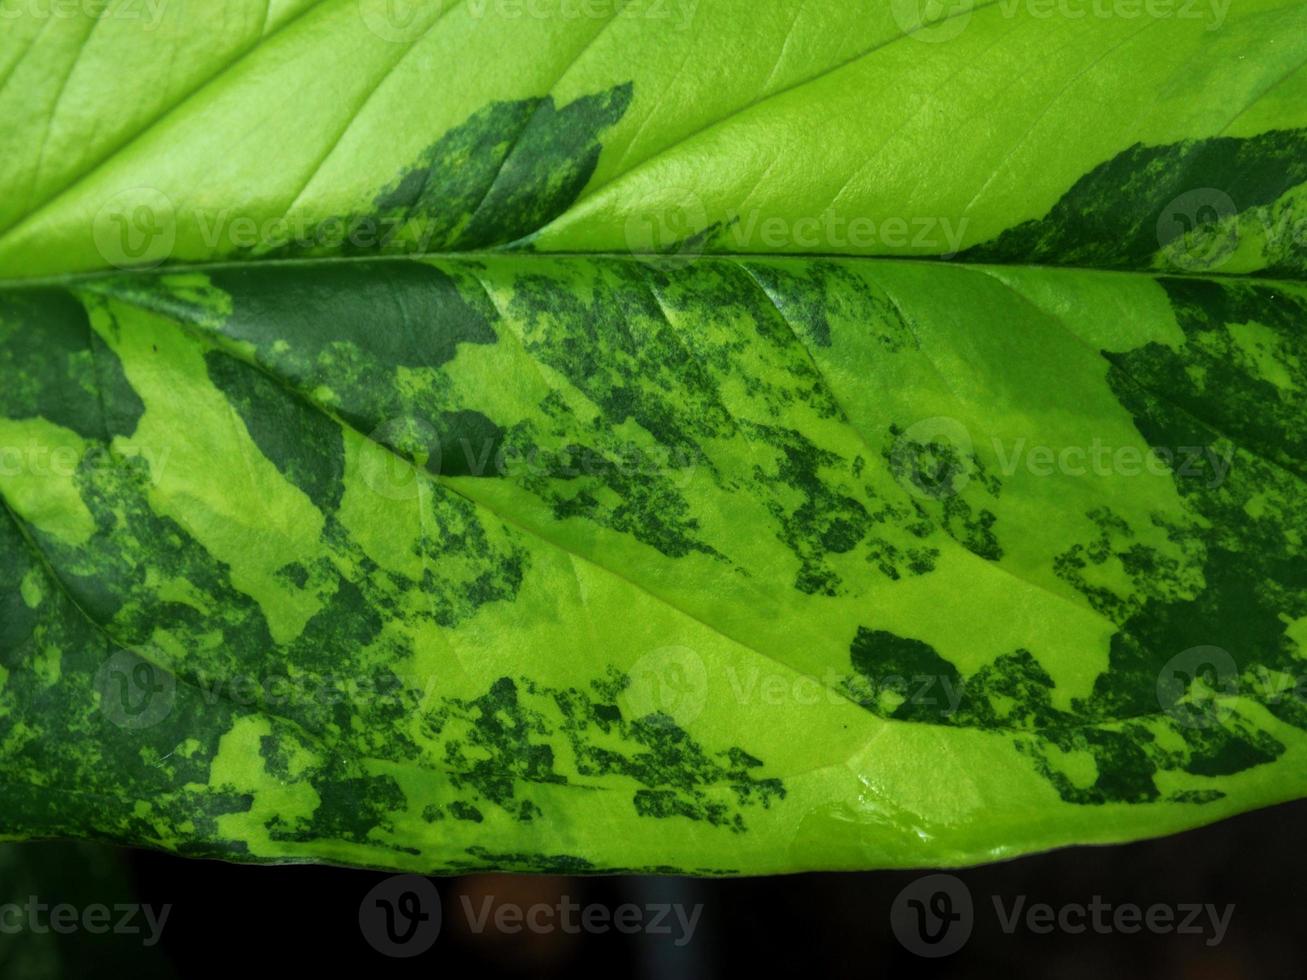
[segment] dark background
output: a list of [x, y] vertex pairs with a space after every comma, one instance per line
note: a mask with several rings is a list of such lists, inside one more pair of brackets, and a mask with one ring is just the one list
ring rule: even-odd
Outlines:
[[[955, 873], [969, 887], [975, 903], [975, 930], [962, 950], [944, 959], [922, 959], [901, 947], [890, 927], [890, 909], [898, 892], [919, 876], [917, 872], [829, 873], [735, 880], [615, 877], [582, 878], [484, 875], [434, 879], [446, 913], [441, 933], [428, 952], [414, 959], [390, 959], [371, 948], [359, 929], [359, 904], [387, 874], [323, 867], [249, 867], [176, 858], [159, 853], [53, 843], [19, 844], [24, 871], [0, 882], [0, 902], [34, 893], [47, 903], [136, 901], [173, 907], [157, 947], [143, 949], [139, 937], [118, 935], [0, 936], [0, 978], [60, 976], [209, 977], [334, 974], [506, 977], [566, 976], [588, 968], [641, 979], [731, 976], [758, 969], [817, 977], [873, 976], [1046, 978], [1307, 978], [1307, 863], [1300, 840], [1307, 800], [1245, 815], [1199, 831], [1118, 847], [1069, 849]], [[677, 948], [673, 936], [536, 934], [472, 933], [462, 925], [460, 895], [528, 905], [567, 896], [582, 904], [677, 902], [705, 906], [691, 943]], [[1236, 905], [1223, 942], [1210, 948], [1204, 935], [1094, 934], [1003, 932], [993, 908], [994, 894], [1009, 908], [1020, 894], [1032, 902], [1088, 904], [1097, 894], [1107, 903]], [[90, 853], [99, 875], [110, 861], [122, 872], [112, 885], [86, 871]]]

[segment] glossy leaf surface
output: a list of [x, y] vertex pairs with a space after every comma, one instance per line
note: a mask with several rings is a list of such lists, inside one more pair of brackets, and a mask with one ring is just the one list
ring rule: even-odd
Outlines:
[[[403, 869], [672, 870], [711, 874], [969, 863], [1043, 848], [1162, 834], [1303, 794], [1307, 771], [1302, 665], [1307, 629], [1304, 457], [1307, 5], [1252, 2], [1185, 17], [1045, 17], [1017, 3], [973, 3], [936, 22], [905, 21], [905, 4], [628, 4], [592, 18], [563, 3], [532, 17], [493, 3], [418, 4], [402, 22], [389, 4], [326, 2], [171, 11], [157, 26], [20, 20], [0, 44], [2, 126], [0, 286], [0, 537], [0, 773], [5, 837], [91, 836], [247, 861], [315, 860]], [[114, 89], [96, 69], [128, 55], [150, 67]], [[207, 30], [204, 58], [182, 57]]]

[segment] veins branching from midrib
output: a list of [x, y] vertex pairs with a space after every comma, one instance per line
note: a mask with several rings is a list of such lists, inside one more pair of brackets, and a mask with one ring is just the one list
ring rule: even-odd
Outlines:
[[[296, 388], [290, 381], [253, 360], [252, 355], [227, 344], [225, 337], [208, 332], [196, 324], [178, 320], [180, 326], [202, 341], [216, 343], [229, 353], [270, 379], [275, 383], [303, 399], [342, 427], [380, 446], [385, 452], [413, 470], [416, 478], [432, 482], [462, 498], [508, 525], [551, 548], [564, 552], [574, 560], [580, 560], [621, 581], [658, 602], [766, 661], [776, 664], [786, 669], [802, 673], [795, 668], [714, 624], [703, 619], [674, 601], [638, 583], [619, 570], [573, 550], [544, 535], [541, 531], [532, 528], [454, 485], [441, 476], [434, 476], [391, 448], [375, 441], [340, 418], [328, 408]], [[1028, 586], [1039, 589], [1061, 602], [1075, 606], [1074, 600], [1050, 591], [1048, 587], [1027, 578], [1017, 571], [988, 560], [985, 564]], [[1160, 710], [1156, 712], [1147, 712], [1110, 719], [1089, 719], [1071, 726], [1075, 728], [1097, 728], [1139, 719], [1164, 716], [1167, 712]], [[803, 343], [793, 325], [775, 305], [767, 291], [755, 280], [755, 284], [791, 330], [808, 357], [812, 357], [811, 350]], [[1029, 727], [1011, 727], [997, 726], [984, 729], [988, 731], [1018, 733], [1035, 736], [1044, 729]], [[110, 281], [108, 288], [92, 289], [96, 292], [137, 305], [131, 296], [120, 294], [113, 289]], [[834, 693], [842, 700], [863, 709], [861, 705], [845, 692], [822, 681], [823, 687]], [[840, 409], [842, 420], [861, 442], [866, 443], [866, 436], [851, 422], [841, 405]], [[462, 263], [469, 260], [468, 254], [454, 254], [449, 259]], [[403, 259], [387, 257], [365, 259], [360, 261], [407, 261]], [[532, 256], [519, 254], [512, 257], [514, 262], [530, 261]], [[1104, 616], [1103, 620], [1119, 632], [1125, 628]], [[313, 260], [289, 260], [296, 265], [313, 264]], [[539, 256], [546, 261], [557, 259], [557, 255], [550, 253]], [[962, 266], [980, 273], [988, 271], [984, 267]], [[702, 261], [715, 261], [723, 257], [714, 255], [703, 257]], [[1116, 272], [1117, 275], [1139, 275], [1144, 273]], [[505, 256], [494, 253], [486, 253], [502, 260]], [[1067, 326], [1059, 321], [1059, 328], [1070, 330]], [[668, 329], [676, 330], [675, 326], [667, 321]], [[957, 726], [938, 725], [932, 727], [945, 728]], [[889, 719], [886, 723], [905, 723]], [[631, 256], [616, 256], [631, 261]], [[793, 261], [807, 261], [807, 257]], [[818, 369], [818, 377], [825, 378]], [[747, 256], [755, 261], [758, 256]], [[1005, 284], [1008, 289], [1015, 289], [1009, 284]], [[1068, 271], [1058, 268], [1059, 273]], [[1148, 278], [1157, 278], [1152, 273]], [[943, 263], [931, 262], [936, 266]], [[589, 259], [598, 256], [584, 256]], [[1250, 280], [1239, 278], [1241, 282]], [[1195, 276], [1200, 279], [1209, 277]], [[1240, 451], [1249, 451], [1240, 447]]]

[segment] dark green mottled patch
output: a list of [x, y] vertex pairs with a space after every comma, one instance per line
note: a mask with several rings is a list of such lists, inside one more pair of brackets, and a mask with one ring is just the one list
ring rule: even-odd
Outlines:
[[860, 500], [829, 485], [822, 477], [823, 469], [839, 467], [844, 461], [834, 453], [821, 450], [799, 431], [773, 426], [747, 424], [747, 436], [774, 448], [778, 457], [773, 473], [758, 467], [754, 474], [760, 481], [785, 487], [801, 495], [801, 502], [796, 506], [777, 499], [768, 500], [767, 507], [781, 527], [779, 537], [801, 561], [794, 587], [806, 594], [839, 595], [842, 582], [825, 559], [828, 555], [848, 553], [861, 543], [875, 522]]
[[[1044, 218], [1019, 224], [989, 243], [970, 248], [958, 257], [960, 261], [1061, 265], [1123, 269], [1150, 269], [1159, 251], [1170, 242], [1160, 240], [1159, 224], [1186, 194], [1200, 192], [1192, 199], [1197, 210], [1212, 210], [1214, 201], [1239, 213], [1272, 204], [1307, 179], [1307, 130], [1273, 130], [1252, 138], [1222, 137], [1157, 146], [1135, 145], [1081, 177]], [[1303, 273], [1302, 254], [1282, 260], [1285, 272]], [[1180, 216], [1175, 228], [1184, 229], [1186, 217], [1191, 226], [1213, 217], [1201, 213]], [[1214, 192], [1208, 201], [1201, 192]]]
[[986, 496], [996, 500], [1001, 493], [1002, 481], [988, 470], [979, 456], [954, 444], [944, 437], [917, 438], [896, 424], [890, 424], [888, 441], [881, 455], [896, 480], [916, 498], [912, 504], [922, 518], [934, 521], [959, 543], [981, 558], [1001, 560], [1003, 551], [994, 529], [998, 519], [993, 511], [979, 502]]
[[107, 441], [114, 435], [132, 433], [145, 407], [127, 383], [120, 363], [90, 325], [86, 309], [69, 293], [52, 290], [36, 290], [19, 293], [0, 293], [0, 373], [5, 381], [0, 387], [0, 413], [12, 419], [43, 418], [87, 438]]
[[[953, 665], [939, 656], [932, 646], [921, 641], [901, 637], [886, 631], [876, 631], [860, 628], [850, 648], [853, 669], [871, 683], [871, 693], [857, 698], [860, 703], [878, 713], [902, 720], [935, 722], [943, 715], [942, 705], [938, 703], [938, 690], [923, 694], [927, 689], [951, 683], [954, 690], [961, 691], [963, 684], [961, 676]], [[900, 704], [885, 703], [887, 694]]]
[[[600, 410], [596, 418], [582, 420], [557, 392], [539, 403], [537, 415], [510, 430], [505, 445], [512, 459], [530, 458], [541, 446], [559, 446], [534, 466], [510, 468], [509, 476], [549, 503], [557, 519], [578, 518], [631, 535], [673, 558], [699, 553], [722, 557], [704, 538], [677, 478], [704, 477], [727, 493], [750, 493], [775, 520], [774, 535], [798, 560], [794, 587], [807, 594], [839, 595], [847, 590], [829, 557], [864, 549], [868, 561], [892, 578], [929, 571], [938, 553], [897, 542], [875, 530], [888, 524], [927, 534], [928, 524], [905, 508], [880, 499], [861, 477], [866, 460], [818, 445], [794, 420], [809, 413], [819, 419], [841, 418], [842, 410], [814, 362], [803, 335], [829, 335], [829, 323], [813, 321], [810, 315], [851, 276], [833, 265], [808, 277], [786, 274], [766, 265], [723, 261], [688, 264], [596, 260], [576, 269], [552, 264], [545, 273], [514, 276], [507, 320], [520, 328], [523, 350], [561, 375]], [[831, 313], [874, 326], [888, 350], [911, 342], [895, 312], [860, 282]], [[748, 451], [749, 477], [726, 473], [714, 463], [713, 443], [731, 439]], [[633, 422], [652, 437], [657, 452], [632, 447], [622, 429]]]
[[841, 264], [829, 261], [816, 260], [805, 264], [801, 270], [793, 270], [773, 263], [745, 262], [744, 266], [766, 292], [784, 318], [802, 332], [806, 341], [821, 347], [831, 346], [831, 319], [839, 319], [859, 325], [874, 348], [890, 355], [915, 346], [915, 340], [901, 313], [887, 297], [877, 294], [866, 281]]
[[[393, 777], [363, 775], [351, 764], [343, 760], [335, 765], [316, 768], [306, 775], [293, 777], [295, 782], [306, 778], [319, 798], [318, 805], [308, 819], [288, 819], [277, 814], [267, 824], [272, 839], [302, 842], [323, 839], [348, 841], [358, 843], [385, 844], [376, 834], [393, 831], [387, 820], [393, 812], [403, 810], [407, 802], [403, 793]], [[270, 773], [288, 781], [293, 778], [287, 769], [279, 740], [274, 735], [261, 739], [261, 752]]]
[[[210, 351], [206, 356], [209, 376], [237, 411], [260, 451], [293, 483], [305, 492], [318, 508], [328, 512], [338, 509], [343, 490], [344, 462], [344, 443], [340, 427], [326, 415], [301, 409], [295, 394], [246, 363], [216, 351]], [[293, 428], [284, 424], [288, 417], [298, 418], [304, 423]]]
[[628, 82], [558, 107], [551, 96], [490, 104], [444, 134], [392, 183], [377, 195], [369, 212], [331, 218], [318, 223], [302, 240], [265, 243], [252, 252], [263, 257], [430, 253], [468, 250], [522, 243], [570, 207], [592, 177], [602, 151], [601, 136], [624, 115], [632, 99], [633, 85]]
[[[497, 338], [484, 305], [468, 301], [452, 277], [425, 263], [308, 265], [279, 270], [251, 267], [214, 273], [213, 283], [230, 295], [233, 309], [222, 330], [232, 341], [255, 344], [258, 364], [298, 392], [314, 392], [351, 427], [435, 473], [453, 476], [491, 476], [504, 437], [501, 428], [483, 414], [453, 405], [439, 369], [456, 356], [461, 344], [494, 344]], [[303, 447], [294, 479], [312, 469], [330, 485], [330, 458], [315, 467], [307, 459], [308, 447]], [[274, 463], [287, 460], [287, 447], [271, 445], [276, 440], [256, 426], [250, 432], [261, 445], [269, 445]], [[233, 369], [214, 377], [219, 384], [234, 377]], [[266, 410], [275, 406], [275, 397], [265, 398]], [[255, 392], [247, 389], [242, 397], [247, 403]], [[245, 388], [258, 388], [259, 382], [249, 381]]]
[[[751, 771], [763, 765], [737, 746], [712, 754], [664, 715], [624, 719], [615, 702], [631, 679], [614, 670], [606, 678], [592, 682], [590, 690], [549, 688], [525, 679], [500, 678], [481, 698], [467, 700], [446, 698], [423, 717], [426, 734], [444, 748], [440, 758], [456, 788], [473, 796], [460, 802], [461, 810], [446, 808], [457, 819], [476, 819], [465, 814], [491, 806], [522, 822], [549, 816], [531, 787], [552, 785], [585, 788], [596, 779], [617, 777], [632, 788], [632, 803], [638, 815], [656, 817], [679, 816], [745, 832], [744, 806], [767, 805], [786, 794], [782, 782], [773, 778], [758, 779]], [[563, 772], [557, 759], [564, 743], [575, 766], [575, 773]], [[440, 819], [439, 810], [432, 810], [428, 819]]]
[[[1294, 682], [1304, 665], [1285, 627], [1307, 613], [1307, 507], [1303, 498], [1304, 420], [1307, 416], [1307, 305], [1298, 294], [1255, 283], [1162, 279], [1186, 341], [1178, 347], [1153, 343], [1128, 351], [1105, 351], [1109, 384], [1147, 442], [1170, 464], [1174, 485], [1190, 511], [1189, 521], [1154, 517], [1183, 557], [1160, 554], [1122, 517], [1105, 506], [1088, 512], [1098, 536], [1072, 545], [1054, 558], [1054, 572], [1118, 625], [1109, 650], [1109, 668], [1096, 679], [1092, 694], [1065, 711], [1052, 707], [1052, 680], [1029, 651], [1017, 650], [967, 677], [922, 641], [861, 629], [849, 651], [854, 672], [847, 692], [870, 710], [899, 719], [1016, 732], [1016, 743], [1066, 800], [1077, 803], [1142, 802], [1158, 799], [1157, 773], [1174, 770], [1213, 778], [1243, 771], [1278, 759], [1286, 747], [1243, 713], [1223, 707], [1215, 693], [1234, 688], [1293, 726], [1307, 729], [1307, 709]], [[953, 446], [942, 445], [913, 452], [900, 462], [925, 497], [953, 501], [968, 471]], [[1212, 668], [1177, 683], [1166, 698], [1159, 683], [1176, 656], [1214, 648], [1230, 660], [1237, 677], [1218, 677]], [[885, 677], [923, 677], [963, 692], [956, 711], [941, 712], [938, 699], [885, 698]], [[1051, 750], [1089, 753], [1097, 770], [1092, 785], [1076, 785], [1063, 773]], [[1124, 570], [1133, 587], [1126, 595], [1095, 580], [1095, 571], [1109, 563]], [[1216, 790], [1176, 798], [1194, 804], [1221, 797]]]
[[251, 265], [215, 270], [209, 279], [232, 298], [232, 311], [223, 328], [228, 336], [263, 349], [278, 341], [286, 346], [285, 358], [272, 361], [290, 380], [307, 381], [302, 375], [308, 366], [329, 361], [343, 368], [366, 363], [388, 367], [437, 368], [455, 357], [460, 344], [490, 344], [497, 339], [485, 311], [469, 304], [455, 281], [439, 268], [420, 262], [309, 264], [280, 267]]

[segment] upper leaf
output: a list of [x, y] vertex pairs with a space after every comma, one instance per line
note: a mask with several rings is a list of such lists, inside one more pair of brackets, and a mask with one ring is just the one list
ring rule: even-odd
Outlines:
[[1302, 187], [1307, 175], [1307, 3], [1272, 0], [1052, 5], [1021, 0], [960, 0], [926, 23], [915, 0], [829, 0], [759, 4], [745, 0], [640, 0], [595, 4], [563, 0], [326, 0], [268, 4], [251, 1], [208, 9], [120, 4], [99, 20], [20, 17], [0, 42], [0, 108], [6, 148], [0, 163], [0, 275], [21, 278], [128, 265], [296, 254], [462, 251], [515, 244], [556, 251], [642, 251], [939, 256], [1129, 269], [1303, 274], [1307, 236]]

